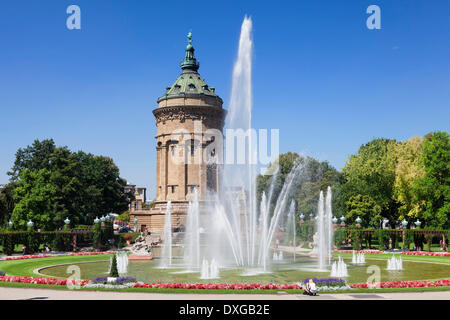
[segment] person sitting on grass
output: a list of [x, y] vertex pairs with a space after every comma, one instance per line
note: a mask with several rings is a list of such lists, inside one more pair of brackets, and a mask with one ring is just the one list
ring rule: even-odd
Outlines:
[[305, 294], [316, 296], [317, 291], [317, 287], [312, 278], [307, 282], [306, 283], [304, 295]]

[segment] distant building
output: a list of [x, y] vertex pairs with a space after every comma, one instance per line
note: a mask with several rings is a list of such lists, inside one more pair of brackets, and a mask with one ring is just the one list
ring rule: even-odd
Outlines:
[[131, 201], [129, 205], [129, 207], [130, 211], [141, 210], [142, 210], [142, 204], [147, 202], [146, 193], [146, 188], [144, 187], [137, 187], [136, 185], [128, 184], [125, 187], [125, 191], [126, 193], [130, 192], [134, 195], [135, 199], [135, 200]]

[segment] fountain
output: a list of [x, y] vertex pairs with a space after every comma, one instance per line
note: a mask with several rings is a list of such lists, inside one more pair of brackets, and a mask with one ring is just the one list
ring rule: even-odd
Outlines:
[[311, 254], [318, 257], [318, 271], [327, 271], [327, 265], [331, 264], [332, 249], [333, 235], [332, 212], [331, 201], [332, 197], [331, 188], [328, 186], [326, 198], [326, 201], [324, 201], [324, 196], [323, 191], [321, 191], [319, 197], [316, 224], [316, 229], [317, 231], [313, 238], [314, 240], [314, 246], [313, 250]]
[[283, 253], [284, 252], [280, 251], [279, 250], [278, 255], [275, 251], [273, 254], [273, 261], [283, 261]]
[[348, 277], [349, 275], [348, 276], [347, 266], [341, 257], [339, 255], [338, 261], [336, 261], [332, 264], [331, 273], [331, 277]]
[[193, 198], [189, 204], [187, 216], [187, 223], [184, 242], [185, 243], [184, 260], [184, 265], [190, 268], [200, 268], [200, 235], [199, 216], [199, 212], [198, 191], [195, 187]]
[[362, 253], [355, 254], [355, 251], [353, 251], [352, 259], [352, 263], [355, 264], [365, 264], [365, 255]]
[[396, 258], [393, 254], [392, 258], [388, 259], [387, 262], [387, 270], [403, 270], [402, 262], [402, 258], [400, 257]]
[[168, 201], [165, 215], [165, 219], [163, 237], [163, 246], [161, 256], [161, 260], [160, 267], [165, 268], [166, 268], [172, 265], [172, 234], [171, 211], [171, 201]]
[[219, 278], [219, 266], [215, 259], [213, 259], [210, 264], [205, 258], [202, 263], [201, 269], [201, 273], [200, 278], [203, 279], [214, 279]]
[[[251, 87], [252, 69], [252, 20], [246, 16], [242, 25], [239, 43], [238, 56], [234, 66], [232, 87], [227, 122], [227, 129], [243, 132], [245, 136], [245, 155], [249, 158], [243, 163], [219, 165], [221, 179], [219, 189], [220, 193], [207, 189], [200, 200], [196, 189], [187, 210], [184, 253], [182, 266], [188, 271], [201, 269], [205, 272], [206, 264], [209, 260], [221, 267], [234, 267], [245, 268], [248, 275], [254, 272], [266, 272], [270, 267], [269, 255], [274, 246], [275, 235], [281, 230], [292, 230], [295, 261], [295, 201], [291, 201], [293, 197], [293, 189], [308, 179], [306, 168], [310, 160], [306, 158], [297, 159], [284, 180], [284, 184], [280, 187], [278, 177], [280, 169], [277, 163], [273, 163], [271, 169], [275, 169], [270, 182], [268, 193], [263, 193], [257, 206], [256, 192], [258, 167], [256, 160], [256, 141], [252, 127], [252, 91]], [[331, 190], [329, 187], [325, 201], [322, 191], [319, 203], [318, 233], [319, 237], [318, 246], [319, 268], [324, 269], [330, 264], [332, 232], [331, 214]], [[161, 257], [161, 267], [172, 267], [172, 243], [170, 201], [167, 205], [164, 229], [164, 244]], [[283, 252], [276, 254], [275, 261], [283, 260]], [[278, 197], [274, 199], [274, 188], [280, 189]], [[205, 229], [200, 238], [200, 227]], [[207, 166], [214, 165], [208, 161]], [[227, 157], [228, 152], [235, 153], [227, 149]]]
[[125, 275], [127, 274], [128, 264], [129, 262], [128, 255], [126, 252], [116, 253], [117, 266], [118, 272], [121, 275]]

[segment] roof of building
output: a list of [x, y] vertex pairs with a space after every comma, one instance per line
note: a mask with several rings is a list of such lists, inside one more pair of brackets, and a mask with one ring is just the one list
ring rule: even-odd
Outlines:
[[163, 99], [174, 97], [194, 95], [204, 95], [214, 97], [219, 97], [215, 92], [215, 88], [208, 85], [203, 78], [199, 75], [198, 70], [200, 65], [194, 54], [195, 49], [192, 45], [192, 35], [189, 31], [188, 38], [188, 44], [186, 48], [185, 58], [181, 63], [182, 72], [172, 86], [166, 88], [166, 91], [164, 95], [158, 99], [158, 102]]

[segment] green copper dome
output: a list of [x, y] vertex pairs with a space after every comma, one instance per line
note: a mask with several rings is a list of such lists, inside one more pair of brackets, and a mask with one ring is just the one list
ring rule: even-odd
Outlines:
[[173, 97], [191, 95], [203, 95], [217, 97], [214, 87], [209, 87], [203, 78], [199, 75], [198, 70], [200, 65], [194, 55], [195, 48], [192, 45], [192, 35], [189, 31], [188, 38], [188, 43], [184, 60], [181, 63], [182, 72], [173, 85], [166, 88], [166, 91], [164, 95], [158, 99], [158, 102], [163, 99]]

